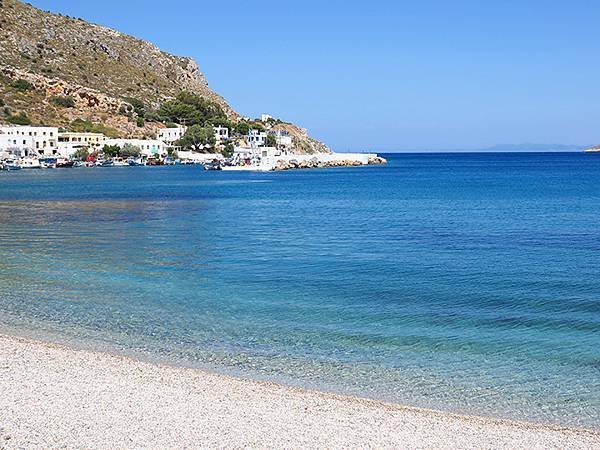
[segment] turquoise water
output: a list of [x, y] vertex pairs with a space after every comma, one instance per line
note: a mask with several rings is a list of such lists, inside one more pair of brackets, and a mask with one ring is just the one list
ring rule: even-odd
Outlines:
[[520, 154], [417, 155], [389, 155], [389, 166], [266, 173], [205, 172], [196, 167], [147, 167], [49, 170], [0, 173], [0, 330], [270, 380], [467, 413], [600, 428], [600, 155], [568, 154]]

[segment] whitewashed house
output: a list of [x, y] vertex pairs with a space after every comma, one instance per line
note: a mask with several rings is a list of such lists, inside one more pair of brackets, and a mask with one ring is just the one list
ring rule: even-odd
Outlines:
[[274, 134], [276, 140], [276, 144], [278, 148], [285, 149], [289, 149], [292, 147], [293, 141], [292, 137], [291, 137], [287, 131], [281, 130], [277, 130]]
[[178, 140], [182, 138], [187, 130], [187, 126], [178, 125], [180, 126], [169, 128], [164, 128], [160, 129], [157, 136], [157, 140], [162, 141], [168, 147], [175, 147]]
[[1, 149], [9, 149], [21, 152], [23, 156], [27, 156], [30, 152], [39, 154], [41, 156], [55, 156], [59, 154], [58, 149], [58, 127], [52, 127], [16, 126], [0, 126], [0, 134], [2, 138], [0, 141]]
[[260, 147], [266, 145], [266, 140], [267, 134], [258, 130], [252, 129], [248, 133], [246, 137], [247, 142], [250, 147]]
[[215, 138], [217, 142], [218, 143], [229, 140], [229, 129], [226, 127], [218, 126], [214, 126], [216, 127], [213, 127], [215, 135]]
[[59, 154], [64, 157], [70, 157], [78, 150], [82, 148], [86, 148], [91, 152], [100, 151], [104, 145], [107, 139], [106, 136], [101, 133], [81, 132], [59, 132], [58, 143]]

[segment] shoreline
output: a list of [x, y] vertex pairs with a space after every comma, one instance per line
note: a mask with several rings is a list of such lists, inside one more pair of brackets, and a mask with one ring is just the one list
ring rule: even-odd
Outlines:
[[422, 447], [441, 448], [484, 448], [508, 446], [512, 448], [591, 448], [600, 445], [600, 433], [592, 430], [456, 414], [294, 387], [220, 374], [202, 370], [145, 362], [126, 356], [73, 348], [65, 345], [0, 334], [0, 390], [6, 393], [0, 400], [0, 448], [70, 447], [150, 446], [155, 447], [193, 446], [312, 447], [335, 446], [392, 447], [400, 444], [406, 448]]

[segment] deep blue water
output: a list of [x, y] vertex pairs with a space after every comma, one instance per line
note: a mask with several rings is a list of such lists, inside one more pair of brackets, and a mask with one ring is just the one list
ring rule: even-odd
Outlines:
[[205, 172], [196, 167], [66, 169], [0, 173], [0, 330], [267, 379], [454, 411], [600, 428], [600, 154], [415, 154], [389, 156], [389, 166], [264, 173]]

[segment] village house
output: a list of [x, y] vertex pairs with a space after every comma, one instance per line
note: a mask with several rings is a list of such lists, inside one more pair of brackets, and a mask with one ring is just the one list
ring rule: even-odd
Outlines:
[[84, 145], [90, 148], [101, 148], [104, 144], [107, 138], [102, 133], [72, 132], [58, 132], [58, 140], [59, 144], [64, 143], [77, 144]]
[[247, 142], [250, 147], [261, 147], [265, 145], [266, 141], [267, 133], [254, 129], [250, 129], [246, 137]]
[[157, 140], [164, 142], [165, 145], [169, 147], [175, 147], [178, 140], [182, 138], [187, 130], [186, 126], [179, 125], [179, 126], [168, 128], [161, 128], [158, 133]]
[[218, 143], [229, 139], [229, 129], [226, 127], [219, 126], [215, 126], [214, 129], [215, 134], [215, 138]]
[[55, 156], [59, 154], [58, 149], [58, 127], [15, 126], [0, 126], [0, 135], [3, 137], [0, 140], [0, 150], [22, 153], [20, 156], [27, 156], [30, 152], [34, 152], [42, 156]]
[[107, 138], [102, 133], [80, 132], [59, 132], [58, 141], [58, 146], [59, 154], [64, 157], [71, 157], [78, 149], [85, 148], [92, 152], [101, 150]]
[[272, 134], [275, 136], [276, 142], [277, 147], [281, 149], [285, 149], [287, 150], [291, 148], [293, 143], [293, 139], [292, 138], [287, 131], [282, 130], [278, 130]]

